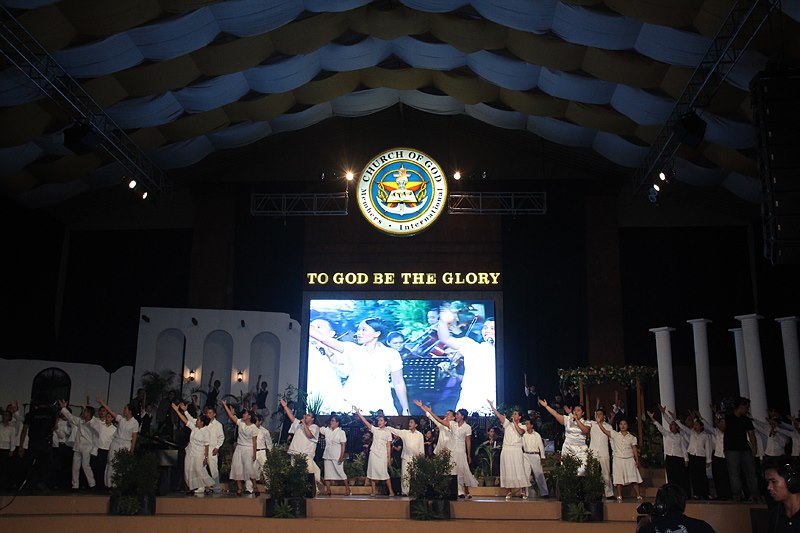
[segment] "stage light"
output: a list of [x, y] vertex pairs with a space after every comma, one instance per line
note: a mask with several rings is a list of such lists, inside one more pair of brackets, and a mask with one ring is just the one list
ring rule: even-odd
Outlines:
[[482, 173], [482, 178], [485, 179], [487, 178], [487, 173], [488, 172], [484, 171]]
[[195, 326], [199, 325], [198, 324], [198, 320], [194, 317], [191, 318], [191, 323]]
[[241, 383], [243, 380], [243, 372], [241, 371], [240, 370], [237, 374], [237, 382]]
[[461, 178], [461, 173], [458, 171], [456, 171], [453, 176], [454, 179], [456, 180], [460, 180]]
[[324, 180], [326, 176], [324, 171], [320, 175], [320, 179], [323, 180]]
[[188, 381], [192, 382], [195, 381], [195, 370], [193, 369], [189, 370]]
[[346, 179], [349, 181], [352, 181], [354, 177], [354, 175], [352, 171], [347, 171], [346, 175]]
[[665, 172], [663, 171], [661, 171], [658, 176], [661, 181], [666, 181], [667, 177]]
[[134, 189], [136, 187], [137, 183], [135, 179], [131, 179], [128, 184], [128, 186], [130, 189]]
[[652, 188], [657, 192], [660, 192], [660, 186], [658, 184], [654, 184]]
[[142, 194], [142, 198], [143, 200], [147, 198], [148, 196], [148, 192], [146, 191], [145, 190]]

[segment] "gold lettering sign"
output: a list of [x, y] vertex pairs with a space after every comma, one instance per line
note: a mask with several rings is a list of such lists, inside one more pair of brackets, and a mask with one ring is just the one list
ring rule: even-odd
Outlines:
[[487, 286], [500, 285], [500, 272], [445, 272], [441, 273], [431, 272], [375, 272], [371, 273], [359, 272], [336, 272], [331, 274], [323, 272], [308, 272], [306, 276], [306, 283], [310, 286], [348, 286], [381, 285], [421, 286], [438, 284], [460, 286]]

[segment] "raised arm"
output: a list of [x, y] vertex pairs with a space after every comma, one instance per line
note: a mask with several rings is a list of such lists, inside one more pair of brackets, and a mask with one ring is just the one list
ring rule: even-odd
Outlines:
[[373, 427], [373, 426], [363, 415], [358, 407], [354, 406], [352, 406], [352, 407], [354, 411], [361, 420], [364, 425], [371, 431]]
[[564, 416], [559, 413], [549, 406], [547, 401], [544, 399], [540, 399], [539, 404], [547, 410], [560, 424], [565, 425], [565, 421]]
[[436, 414], [432, 412], [432, 409], [428, 406], [424, 405], [420, 400], [414, 400], [413, 403], [419, 407], [438, 425], [445, 429], [449, 429], [449, 426], [440, 418]]
[[647, 411], [647, 415], [651, 420], [662, 435], [667, 435], [669, 432], [664, 428], [662, 424], [657, 421], [654, 416], [654, 412], [650, 411]]
[[288, 404], [284, 397], [280, 399], [280, 404], [283, 408], [286, 414], [290, 421], [290, 422], [294, 423], [295, 419], [296, 419], [294, 415], [290, 409], [289, 410]]
[[181, 409], [185, 409], [185, 406], [181, 403], [180, 405], [172, 403], [170, 404], [171, 408], [175, 411], [177, 415], [184, 425], [188, 425], [188, 420], [186, 416], [181, 412]]
[[208, 385], [207, 388], [208, 386], [209, 391], [212, 389], [213, 385], [214, 372], [213, 369], [210, 373]]
[[440, 320], [437, 325], [437, 330], [439, 341], [444, 343], [447, 346], [454, 349], [459, 349], [462, 343], [462, 338], [452, 337], [450, 330], [451, 325], [453, 324], [456, 318], [454, 313], [449, 309], [442, 309], [440, 312]]
[[504, 425], [506, 418], [505, 416], [496, 409], [492, 401], [487, 399], [488, 404], [489, 404], [491, 409], [502, 425]]
[[330, 336], [322, 334], [314, 328], [312, 326], [309, 330], [309, 336], [319, 342], [338, 352], [343, 353], [345, 350], [346, 344]]
[[102, 399], [102, 398], [98, 397], [97, 400], [98, 404], [106, 409], [109, 414], [111, 414], [113, 419], [117, 418], [118, 414], [111, 409]]
[[227, 403], [224, 399], [219, 403], [221, 403], [225, 411], [229, 418], [234, 424], [238, 424], [238, 420], [240, 420], [236, 416], [233, 410]]
[[62, 399], [59, 402], [60, 411], [67, 419], [71, 423], [74, 425], [78, 425], [80, 423], [80, 419], [73, 414], [67, 407], [67, 402]]
[[568, 413], [573, 417], [576, 422], [578, 427], [584, 435], [589, 434], [591, 429], [589, 425], [584, 424], [582, 419], [577, 416], [577, 415], [573, 412]]
[[602, 415], [596, 412], [596, 416], [595, 420], [596, 424], [599, 428], [607, 437], [611, 437], [612, 433], [608, 430], [605, 427], [605, 426]]

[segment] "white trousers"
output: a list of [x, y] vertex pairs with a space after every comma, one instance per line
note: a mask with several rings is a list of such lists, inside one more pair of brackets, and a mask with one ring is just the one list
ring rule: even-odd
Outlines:
[[90, 465], [91, 454], [90, 450], [73, 450], [72, 467], [72, 489], [78, 489], [80, 485], [80, 471], [83, 470], [90, 488], [95, 488], [95, 480], [93, 472]]
[[211, 476], [214, 481], [213, 490], [218, 493], [220, 491], [219, 478], [220, 480], [218, 465], [219, 455], [213, 455], [212, 450], [209, 450], [208, 463], [209, 468]]
[[530, 477], [531, 473], [532, 473], [539, 490], [540, 496], [545, 496], [549, 495], [546, 481], [541, 463], [541, 457], [537, 454], [523, 453], [526, 474]]
[[612, 497], [614, 494], [612, 484], [610, 468], [610, 456], [595, 455], [601, 466], [602, 476], [604, 481], [605, 491], [605, 497]]

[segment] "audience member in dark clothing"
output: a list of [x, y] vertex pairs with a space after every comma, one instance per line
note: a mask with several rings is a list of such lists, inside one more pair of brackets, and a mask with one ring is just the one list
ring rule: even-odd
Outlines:
[[[52, 434], [57, 418], [54, 406], [48, 405], [45, 398], [39, 398], [34, 401], [34, 408], [24, 417], [24, 423], [19, 443], [24, 443], [28, 437], [28, 448], [27, 452], [28, 468], [27, 478], [28, 486], [34, 490], [47, 491], [52, 460]], [[21, 444], [18, 451], [21, 458], [27, 454]]]
[[686, 493], [678, 484], [665, 484], [658, 490], [652, 514], [640, 522], [637, 528], [637, 533], [655, 533], [659, 532], [688, 533], [715, 533], [714, 529], [705, 521], [689, 517], [684, 514], [686, 502]]
[[735, 400], [733, 412], [728, 414], [725, 420], [724, 449], [733, 500], [742, 500], [742, 474], [748, 490], [751, 499], [757, 500], [759, 494], [756, 473], [755, 457], [757, 448], [753, 422], [747, 415], [751, 400], [741, 397]]

